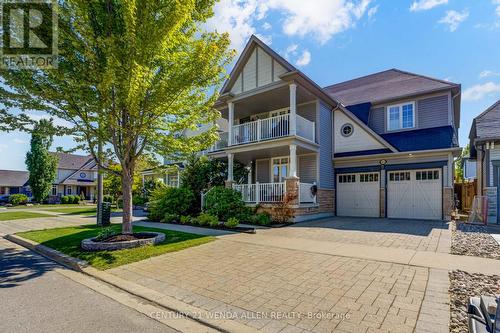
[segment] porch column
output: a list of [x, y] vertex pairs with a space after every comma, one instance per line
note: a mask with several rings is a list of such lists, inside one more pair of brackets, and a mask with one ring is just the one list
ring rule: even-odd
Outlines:
[[227, 188], [232, 188], [233, 180], [233, 154], [231, 153], [227, 153], [228, 163], [228, 175], [227, 179], [225, 183]]
[[250, 163], [247, 167], [248, 173], [247, 178], [247, 182], [249, 185], [252, 184], [252, 162], [250, 162]]
[[289, 123], [290, 129], [290, 135], [295, 135], [296, 133], [296, 92], [297, 86], [294, 82], [289, 85], [290, 95], [290, 119]]
[[297, 177], [297, 158], [296, 151], [297, 147], [295, 144], [291, 144], [289, 145], [290, 153], [290, 177]]
[[233, 135], [234, 115], [234, 105], [232, 102], [228, 102], [228, 120], [229, 124], [228, 129], [228, 145], [232, 145], [233, 143]]

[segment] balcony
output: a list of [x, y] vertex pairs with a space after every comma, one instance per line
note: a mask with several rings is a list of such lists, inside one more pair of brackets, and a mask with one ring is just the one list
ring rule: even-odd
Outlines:
[[[277, 116], [253, 121], [238, 125], [234, 125], [232, 128], [232, 144], [228, 143], [229, 133], [225, 132], [220, 134], [220, 139], [214, 146], [210, 148], [210, 152], [221, 150], [231, 145], [239, 145], [276, 139], [292, 135], [291, 130], [290, 114], [285, 114]], [[304, 118], [299, 115], [295, 115], [296, 125], [296, 135], [309, 141], [315, 142], [315, 123]]]

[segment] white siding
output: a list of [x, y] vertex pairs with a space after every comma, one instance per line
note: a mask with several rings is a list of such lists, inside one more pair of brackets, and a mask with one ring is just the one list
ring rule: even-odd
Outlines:
[[[341, 111], [336, 111], [334, 117], [334, 131], [335, 153], [381, 149], [387, 148], [375, 139], [366, 130], [354, 123], [354, 121], [347, 116]], [[341, 127], [347, 123], [352, 124], [354, 131], [350, 136], [346, 137], [341, 135]]]
[[274, 75], [273, 80], [275, 81], [279, 81], [279, 76], [287, 72], [288, 71], [275, 60], [273, 60], [274, 62]]
[[242, 91], [242, 83], [241, 74], [239, 74], [231, 90], [231, 92], [235, 94], [243, 92]]
[[300, 182], [309, 183], [317, 182], [316, 175], [317, 177], [317, 158], [315, 154], [311, 154], [313, 155], [308, 155], [298, 156], [298, 175], [300, 179]]
[[256, 78], [257, 75], [256, 70], [256, 50], [254, 50], [250, 56], [248, 60], [243, 69], [243, 91], [247, 91], [253, 89], [257, 87]]
[[272, 72], [272, 62], [273, 60], [270, 55], [263, 50], [257, 47], [257, 86], [263, 86], [268, 84], [273, 81]]
[[270, 182], [270, 162], [269, 158], [264, 160], [257, 160], [256, 163], [256, 181], [260, 182], [261, 183], [266, 183]]
[[61, 182], [77, 170], [75, 169], [58, 169], [57, 172], [57, 178], [56, 182], [59, 183]]

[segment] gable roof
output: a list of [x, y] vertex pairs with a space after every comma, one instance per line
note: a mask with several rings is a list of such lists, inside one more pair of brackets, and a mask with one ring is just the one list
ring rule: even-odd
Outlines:
[[29, 175], [28, 171], [5, 170], [0, 170], [0, 186], [17, 187], [19, 187], [26, 186], [28, 181]]
[[90, 165], [93, 160], [92, 156], [90, 155], [85, 156], [65, 153], [59, 152], [51, 152], [52, 155], [58, 157], [58, 168], [65, 169], [80, 169], [89, 163], [89, 168], [96, 167], [94, 166], [90, 167]]
[[470, 154], [472, 158], [476, 158], [477, 152], [474, 143], [478, 141], [496, 140], [500, 140], [500, 100], [499, 100], [493, 104], [480, 114], [474, 118], [471, 127], [469, 134], [470, 146]]
[[367, 125], [368, 125], [369, 119], [370, 111], [372, 104], [368, 102], [369, 103], [364, 103], [347, 106], [346, 108], [358, 117], [361, 121]]
[[373, 104], [385, 101], [401, 98], [412, 95], [453, 88], [459, 88], [460, 85], [454, 83], [396, 69], [391, 69], [372, 74], [336, 84], [323, 88], [328, 94], [341, 102], [345, 105], [351, 105], [369, 102]]
[[237, 80], [238, 74], [243, 68], [251, 55], [253, 50], [258, 46], [262, 48], [266, 52], [288, 71], [298, 71], [294, 66], [264, 43], [259, 38], [254, 35], [252, 35], [246, 45], [236, 63], [230, 73], [228, 78], [225, 82], [223, 86], [220, 91], [221, 95], [228, 93], [233, 84]]
[[454, 130], [452, 126], [445, 126], [441, 127], [428, 128], [417, 130], [382, 134], [381, 136], [397, 148], [400, 152], [411, 151], [452, 148], [456, 146], [454, 142]]

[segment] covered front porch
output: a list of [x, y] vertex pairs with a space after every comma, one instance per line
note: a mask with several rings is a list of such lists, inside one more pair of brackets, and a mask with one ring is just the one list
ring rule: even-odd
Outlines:
[[[318, 176], [318, 154], [316, 145], [293, 139], [286, 139], [279, 142], [271, 143], [265, 147], [259, 146], [254, 149], [243, 149], [227, 152], [228, 164], [228, 174], [227, 185], [242, 193], [243, 200], [248, 204], [274, 204], [283, 201], [286, 193], [293, 193], [292, 206], [303, 205], [317, 205], [316, 190], [316, 184]], [[233, 166], [235, 160], [247, 166], [248, 174], [247, 179], [233, 179]]]

